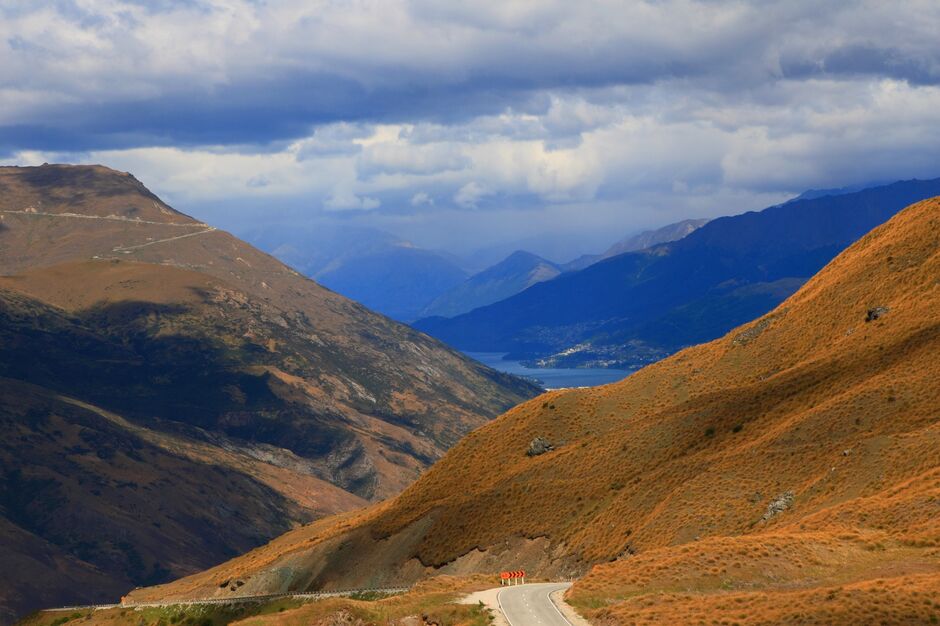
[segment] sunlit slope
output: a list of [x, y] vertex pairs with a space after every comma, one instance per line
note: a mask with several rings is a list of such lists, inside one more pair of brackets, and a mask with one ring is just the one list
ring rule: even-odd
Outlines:
[[[777, 536], [787, 551], [814, 540], [795, 533], [816, 533], [812, 564], [837, 569], [842, 552], [865, 555], [867, 545], [888, 551], [897, 571], [937, 572], [940, 535], [935, 506], [940, 492], [940, 361], [936, 357], [940, 344], [940, 201], [933, 199], [911, 206], [849, 248], [773, 312], [713, 342], [686, 350], [609, 387], [549, 393], [519, 406], [466, 437], [401, 496], [350, 519], [318, 522], [210, 571], [165, 587], [134, 592], [137, 597], [219, 594], [219, 581], [237, 575], [251, 591], [342, 585], [367, 578], [375, 582], [400, 580], [432, 573], [525, 567], [535, 574], [578, 573], [597, 563], [614, 561], [575, 588], [574, 597], [610, 598], [621, 586], [592, 595], [588, 582], [607, 571], [615, 587], [631, 568], [649, 558], [653, 569], [666, 563], [670, 546], [699, 546], [711, 541], [729, 541], [745, 550], [750, 537]], [[547, 437], [556, 448], [540, 456], [526, 456], [535, 436]]]

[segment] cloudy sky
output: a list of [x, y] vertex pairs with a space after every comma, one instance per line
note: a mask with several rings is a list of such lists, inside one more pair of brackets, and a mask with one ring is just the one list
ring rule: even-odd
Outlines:
[[530, 239], [535, 247], [562, 239], [587, 249], [637, 229], [689, 217], [722, 215], [767, 206], [807, 189], [940, 174], [940, 4], [934, 0], [870, 1], [514, 0], [4, 0], [0, 5], [0, 159], [6, 163], [97, 162], [131, 172], [177, 208], [239, 231], [258, 225], [322, 219], [380, 226], [424, 245], [464, 252], [474, 247]]

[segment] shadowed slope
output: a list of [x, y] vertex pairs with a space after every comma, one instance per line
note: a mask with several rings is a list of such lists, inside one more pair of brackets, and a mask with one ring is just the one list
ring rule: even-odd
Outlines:
[[[279, 469], [239, 454], [132, 425], [120, 417], [36, 386], [0, 377], [0, 526], [4, 539], [0, 544], [4, 567], [0, 575], [0, 621], [9, 622], [16, 613], [42, 605], [109, 601], [133, 586], [151, 584], [196, 570], [223, 557], [240, 553], [312, 517], [318, 507], [320, 514], [343, 510], [356, 502], [330, 503], [313, 495], [324, 489], [313, 476], [304, 481], [299, 475], [297, 487], [314, 496], [303, 503], [275, 480]], [[340, 491], [327, 483], [324, 488]]]
[[[268, 255], [225, 233], [194, 221], [166, 207], [131, 176], [96, 166], [46, 166], [38, 168], [0, 168], [0, 208], [6, 228], [0, 235], [0, 274], [25, 274], [5, 284], [53, 304], [71, 309], [96, 306], [97, 300], [114, 304], [136, 301], [169, 305], [192, 303], [197, 291], [205, 290], [215, 313], [204, 320], [191, 318], [204, 332], [257, 354], [244, 357], [244, 364], [268, 367], [268, 375], [318, 398], [318, 405], [306, 409], [333, 420], [369, 421], [368, 430], [395, 430], [418, 451], [384, 458], [376, 447], [359, 447], [354, 454], [367, 460], [363, 486], [351, 488], [365, 497], [385, 497], [403, 488], [427, 464], [468, 431], [536, 391], [531, 384], [486, 368], [417, 332], [371, 312], [305, 278]], [[226, 314], [235, 315], [244, 322], [238, 333], [227, 327]], [[164, 324], [158, 315], [146, 323], [154, 330]], [[357, 460], [344, 453], [334, 461], [339, 465]], [[42, 201], [45, 212], [23, 212]], [[139, 262], [118, 267], [107, 263], [113, 260]]]

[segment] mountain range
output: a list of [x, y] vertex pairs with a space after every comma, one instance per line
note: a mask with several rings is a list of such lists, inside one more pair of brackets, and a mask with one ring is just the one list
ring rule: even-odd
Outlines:
[[558, 264], [524, 250], [516, 251], [500, 262], [474, 275], [440, 295], [421, 311], [421, 317], [453, 317], [511, 297], [538, 283], [549, 281], [566, 272], [582, 269], [604, 259], [631, 251], [644, 249], [656, 244], [680, 239], [706, 223], [705, 219], [687, 220], [627, 237], [613, 244], [600, 255], [584, 255], [568, 263]]
[[687, 219], [652, 230], [648, 230], [626, 237], [615, 243], [599, 255], [584, 255], [561, 266], [565, 272], [581, 270], [600, 261], [622, 254], [646, 249], [659, 244], [676, 241], [685, 237], [706, 224], [710, 220], [702, 218], [703, 219]]
[[[353, 514], [320, 520], [217, 567], [170, 584], [134, 591], [129, 601], [219, 598], [261, 593], [401, 584], [430, 576], [525, 569], [531, 577], [578, 577], [567, 599], [595, 623], [657, 622], [851, 623], [927, 623], [935, 613], [940, 572], [935, 503], [940, 495], [938, 360], [940, 345], [940, 198], [914, 204], [850, 246], [775, 309], [709, 343], [686, 349], [609, 386], [544, 393], [469, 434], [401, 495]], [[303, 606], [282, 616], [257, 617], [255, 623], [303, 623]], [[865, 212], [866, 196], [844, 197]]]
[[172, 209], [130, 175], [98, 166], [0, 167], [0, 506], [0, 554], [5, 565], [0, 575], [0, 610], [5, 618], [39, 606], [114, 598], [114, 593], [191, 573], [246, 550], [294, 526], [398, 493], [466, 433], [539, 390], [528, 382], [490, 370], [435, 341], [324, 288], [235, 237]]
[[808, 198], [754, 212], [712, 220], [682, 239], [630, 253], [621, 254], [529, 288], [513, 297], [452, 318], [425, 318], [413, 326], [465, 351], [506, 352], [511, 358], [526, 359], [542, 366], [584, 366], [634, 368], [659, 359], [685, 346], [713, 339], [739, 324], [767, 312], [797, 290], [811, 276], [847, 246], [909, 204], [940, 193], [940, 180], [904, 181], [856, 192]]
[[558, 264], [524, 250], [517, 250], [498, 262], [475, 273], [468, 272], [474, 261], [439, 251], [422, 248], [392, 234], [375, 228], [325, 223], [274, 224], [245, 230], [244, 237], [318, 283], [361, 303], [371, 309], [403, 322], [412, 322], [420, 318], [437, 316], [452, 317], [515, 295], [533, 284], [551, 279], [563, 272], [581, 269], [611, 256], [683, 237], [708, 220], [687, 220], [627, 237], [613, 244], [601, 255], [584, 255], [568, 263]]

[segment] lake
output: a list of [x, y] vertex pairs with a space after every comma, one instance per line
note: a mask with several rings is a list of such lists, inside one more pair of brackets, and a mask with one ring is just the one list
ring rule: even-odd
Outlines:
[[503, 360], [504, 353], [476, 352], [467, 352], [466, 355], [494, 369], [508, 373], [536, 380], [546, 389], [553, 389], [596, 386], [619, 381], [633, 372], [628, 370], [597, 368], [528, 368], [518, 361]]

